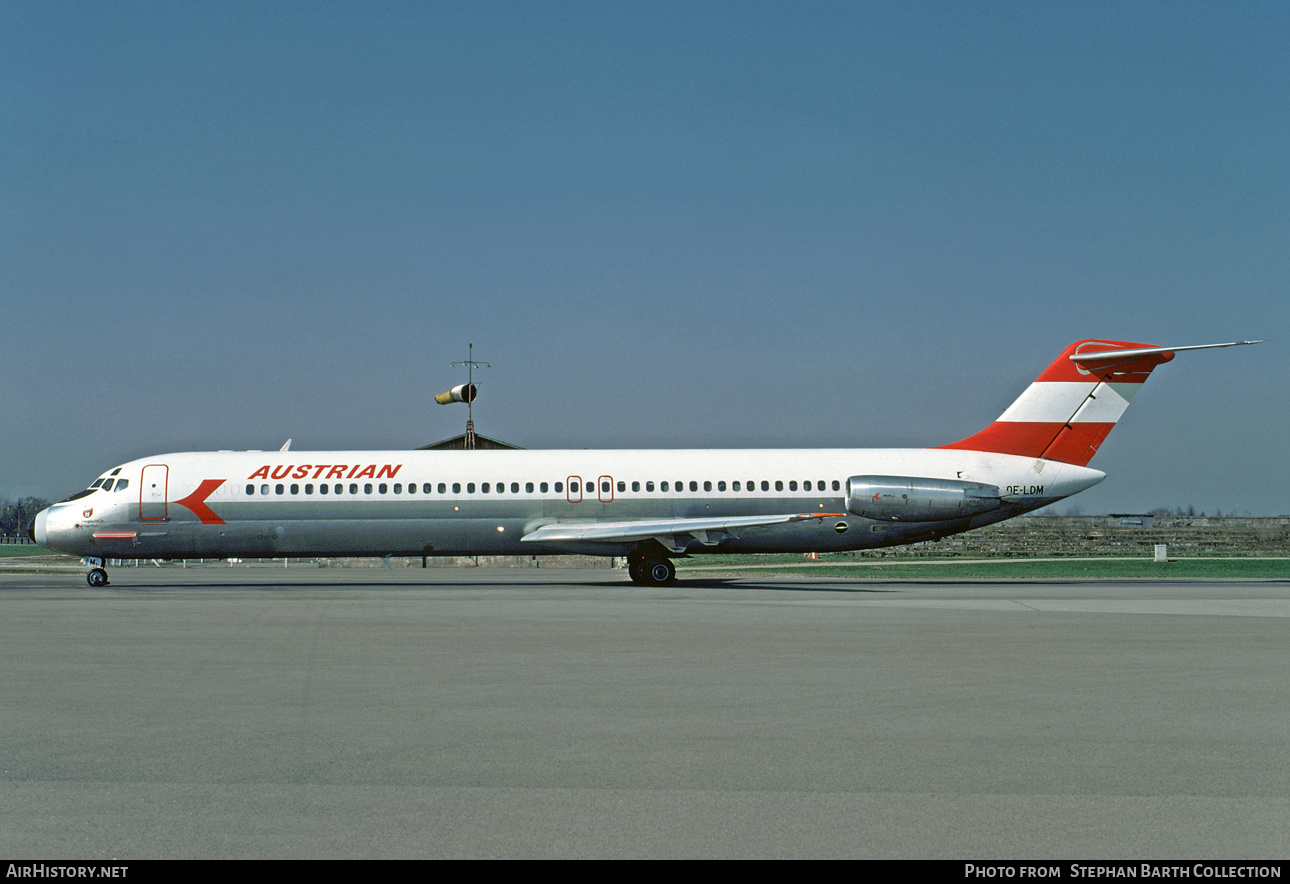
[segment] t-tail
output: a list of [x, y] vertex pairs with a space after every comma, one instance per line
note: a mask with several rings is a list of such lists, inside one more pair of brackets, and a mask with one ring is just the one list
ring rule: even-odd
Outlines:
[[1083, 466], [1091, 459], [1154, 368], [1173, 359], [1176, 352], [1260, 343], [1255, 341], [1173, 347], [1160, 347], [1130, 342], [1087, 340], [1071, 344], [994, 423], [972, 436], [940, 448], [985, 451], [1048, 459]]

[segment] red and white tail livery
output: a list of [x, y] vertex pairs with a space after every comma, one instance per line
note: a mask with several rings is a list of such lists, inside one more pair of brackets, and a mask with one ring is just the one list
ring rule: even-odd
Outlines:
[[1259, 343], [1251, 341], [1181, 347], [1159, 347], [1131, 342], [1087, 340], [1071, 344], [994, 423], [972, 436], [942, 448], [993, 452], [1043, 458], [1082, 466], [1088, 464], [1154, 368], [1171, 360], [1178, 351], [1217, 348]]

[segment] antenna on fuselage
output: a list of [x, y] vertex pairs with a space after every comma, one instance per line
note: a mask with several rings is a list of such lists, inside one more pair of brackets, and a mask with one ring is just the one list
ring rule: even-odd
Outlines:
[[473, 360], [473, 343], [469, 343], [468, 348], [468, 360], [452, 362], [449, 367], [468, 366], [468, 382], [435, 396], [435, 401], [439, 404], [450, 404], [454, 402], [466, 402], [468, 409], [468, 416], [464, 441], [465, 450], [475, 450], [476, 442], [473, 421], [473, 402], [477, 396], [477, 388], [473, 381], [473, 368], [478, 367], [491, 367], [490, 363]]

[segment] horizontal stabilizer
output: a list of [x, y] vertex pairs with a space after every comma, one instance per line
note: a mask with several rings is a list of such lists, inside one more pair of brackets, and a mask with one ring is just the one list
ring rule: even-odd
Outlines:
[[1193, 350], [1222, 348], [1234, 346], [1249, 345], [1265, 342], [1264, 341], [1241, 341], [1225, 343], [1202, 345], [1193, 345], [1177, 347], [1157, 347], [1123, 350], [1110, 350], [1094, 352], [1085, 352], [1072, 354], [1069, 359], [1081, 365], [1110, 361], [1122, 361], [1144, 356]]

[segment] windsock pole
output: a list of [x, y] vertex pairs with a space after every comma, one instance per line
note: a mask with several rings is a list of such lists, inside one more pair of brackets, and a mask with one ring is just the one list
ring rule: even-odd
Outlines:
[[468, 384], [459, 385], [445, 392], [435, 396], [435, 401], [439, 404], [450, 404], [454, 402], [465, 402], [468, 407], [468, 415], [465, 438], [465, 448], [470, 451], [476, 448], [476, 440], [473, 423], [473, 402], [477, 395], [477, 388], [473, 383], [473, 367], [492, 367], [488, 362], [480, 362], [473, 360], [473, 343], [469, 343], [468, 360], [450, 363], [452, 368], [463, 365], [468, 366]]

